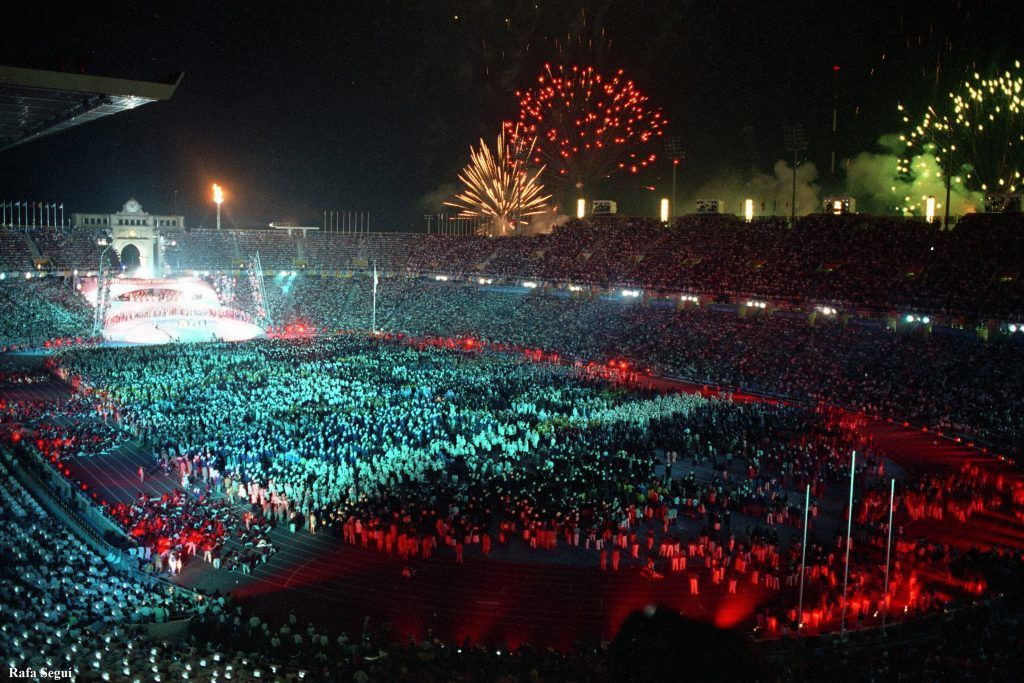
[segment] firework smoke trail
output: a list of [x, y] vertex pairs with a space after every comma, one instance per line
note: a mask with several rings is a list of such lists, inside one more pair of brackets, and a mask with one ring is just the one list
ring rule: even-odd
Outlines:
[[570, 67], [546, 65], [534, 88], [516, 93], [519, 98], [519, 117], [515, 124], [507, 124], [512, 135], [512, 125], [518, 126], [518, 135], [536, 138], [535, 163], [546, 163], [555, 182], [580, 188], [616, 171], [637, 173], [655, 161], [655, 154], [642, 152], [640, 148], [662, 134], [667, 122], [660, 111], [647, 109], [648, 97], [640, 92], [632, 81], [626, 78], [621, 69], [608, 76], [591, 67]]
[[544, 189], [539, 180], [544, 166], [530, 173], [524, 165], [533, 155], [534, 145], [525, 138], [518, 129], [513, 128], [508, 143], [504, 129], [498, 136], [496, 150], [494, 155], [482, 138], [477, 149], [470, 148], [470, 162], [458, 177], [465, 187], [452, 200], [444, 202], [445, 205], [460, 209], [460, 216], [468, 218], [489, 218], [492, 226], [491, 234], [504, 235], [517, 228], [529, 217], [545, 212], [547, 200], [552, 196], [543, 194]]

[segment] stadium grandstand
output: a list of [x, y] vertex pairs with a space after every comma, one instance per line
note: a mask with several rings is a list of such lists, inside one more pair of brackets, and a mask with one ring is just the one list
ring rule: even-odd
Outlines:
[[[747, 213], [704, 213], [674, 216], [666, 196], [659, 217], [618, 214], [616, 201], [579, 198], [609, 171], [568, 142], [547, 158], [506, 121], [494, 157], [483, 139], [444, 205], [461, 213], [426, 216], [427, 232], [370, 231], [369, 212], [325, 212], [322, 228], [222, 215], [224, 202], [279, 202], [254, 186], [233, 196], [216, 182], [203, 216], [186, 204], [152, 214], [162, 198], [142, 176], [106, 207], [20, 199], [0, 201], [0, 644], [8, 677], [100, 681], [802, 681], [1018, 681], [1024, 666], [1024, 224], [1014, 179], [988, 208], [950, 217], [950, 196], [963, 190], [945, 168], [945, 221], [930, 188], [925, 217], [857, 213], [854, 196], [814, 197], [829, 213], [798, 215], [798, 175], [812, 194], [802, 130], [790, 124], [773, 183], [791, 203]], [[350, 109], [369, 119], [359, 80], [339, 79], [345, 102], [325, 90], [308, 46], [335, 76], [329, 54], [342, 34], [285, 40], [236, 24], [236, 9], [213, 6], [207, 21], [183, 25], [217, 89], [206, 116], [241, 112], [232, 140], [258, 131], [275, 168], [239, 147], [234, 163], [273, 177], [295, 159], [266, 130], [309, 152], [319, 104], [340, 129]], [[17, 156], [44, 137], [174, 96], [182, 76], [156, 82], [0, 66], [0, 151]], [[601, 87], [634, 111], [604, 120], [612, 144], [627, 144], [618, 168], [658, 174], [656, 154], [638, 148], [662, 135], [663, 115], [621, 70]], [[338, 178], [329, 166], [379, 181], [346, 151], [344, 165], [310, 156], [308, 174], [286, 169], [282, 193], [309, 192], [274, 211], [301, 217]], [[516, 93], [526, 118], [599, 82], [592, 67], [546, 66], [537, 95]], [[168, 136], [195, 175], [213, 175], [217, 144], [179, 131]], [[268, 61], [259, 78], [239, 79], [257, 103], [224, 86], [228, 63], [257, 49]], [[289, 6], [285, 21], [257, 8], [258, 26], [343, 25]], [[553, 179], [578, 202], [578, 218], [562, 216], [541, 184]], [[394, 76], [401, 65], [367, 73], [424, 109]], [[344, 60], [388, 50], [377, 22], [369, 51], [354, 42]], [[668, 141], [673, 200], [682, 142]], [[458, 232], [482, 227], [496, 235], [432, 233], [432, 221]], [[133, 34], [123, 33], [115, 63], [127, 63]], [[466, 101], [438, 88], [437, 104]], [[188, 114], [188, 134], [211, 122]], [[469, 24], [444, 6], [445, 23]]]
[[[789, 647], [796, 632], [824, 635], [822, 648], [853, 631], [867, 651], [895, 641], [881, 634], [883, 621], [913, 648], [987, 619], [1009, 626], [1018, 617], [1003, 588], [1018, 577], [1024, 543], [1024, 484], [1014, 463], [1022, 456], [1021, 234], [1019, 215], [966, 215], [951, 231], [928, 222], [866, 216], [807, 216], [792, 227], [770, 219], [748, 223], [730, 217], [681, 217], [669, 225], [645, 218], [573, 220], [547, 236], [504, 238], [368, 232], [359, 236], [271, 229], [178, 229], [163, 244], [161, 271], [154, 280], [113, 273], [107, 325], [175, 305], [178, 316], [195, 316], [196, 300], [269, 322], [265, 338], [236, 345], [110, 347], [91, 331], [102, 248], [91, 230], [5, 229], [1, 343], [6, 468], [14, 532], [82, 542], [61, 523], [85, 534], [93, 545], [61, 546], [31, 561], [103, 567], [104, 577], [76, 590], [118, 592], [101, 619], [128, 652], [76, 635], [95, 662], [71, 654], [45, 657], [48, 666], [103, 664], [108, 651], [127, 672], [257, 668], [284, 677], [327, 668], [330, 660], [348, 671], [616, 667], [614, 652], [572, 641], [613, 637], [619, 628], [646, 628], [623, 617], [648, 602], [709, 614], [712, 627], [757, 634], [756, 646], [730, 641], [740, 667], [783, 653], [806, 672], [822, 666]], [[845, 537], [844, 491], [854, 453], [853, 553], [849, 566], [834, 546]], [[64, 612], [10, 647], [66, 636]], [[892, 542], [897, 564], [885, 598], [878, 554]], [[406, 650], [390, 648], [387, 664], [364, 659], [394, 638], [418, 643]], [[23, 625], [37, 615], [17, 590], [6, 597]], [[189, 629], [199, 646], [166, 639], [162, 622]], [[233, 397], [257, 379], [270, 391], [239, 406]], [[449, 405], [444, 432], [435, 432], [434, 392]], [[814, 532], [805, 569], [797, 552], [807, 518]], [[43, 607], [63, 589], [27, 581]], [[361, 445], [344, 447], [324, 437], [323, 422]], [[895, 496], [894, 540], [887, 531], [891, 479]], [[282, 404], [313, 412], [291, 423]], [[619, 598], [622, 607], [594, 610], [592, 601]], [[568, 653], [554, 657], [526, 646], [527, 641]], [[584, 595], [557, 597], [568, 585], [585, 586]], [[285, 420], [286, 432], [263, 426], [263, 419]], [[583, 452], [602, 453], [607, 463], [586, 463]], [[489, 627], [483, 613], [502, 612], [502, 621]], [[843, 568], [855, 578], [844, 601]], [[804, 604], [797, 602], [801, 574], [808, 585]]]

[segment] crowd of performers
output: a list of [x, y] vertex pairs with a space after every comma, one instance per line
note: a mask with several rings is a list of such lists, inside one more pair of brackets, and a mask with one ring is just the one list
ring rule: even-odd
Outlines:
[[106, 318], [106, 325], [113, 325], [134, 320], [158, 318], [180, 318], [186, 321], [210, 318], [251, 322], [252, 318], [247, 313], [233, 309], [223, 308], [207, 305], [194, 305], [183, 304], [179, 305], [155, 307], [122, 311]]
[[[148, 570], [176, 572], [194, 560], [249, 573], [274, 556], [274, 527], [297, 533], [332, 533], [346, 543], [402, 557], [406, 577], [438, 552], [459, 561], [528, 547], [539, 553], [591, 553], [593, 566], [606, 572], [632, 568], [649, 580], [680, 573], [690, 593], [758, 591], [758, 624], [768, 634], [791, 632], [796, 626], [795, 590], [800, 578], [804, 488], [812, 487], [804, 623], [813, 628], [835, 620], [841, 609], [845, 527], [836, 523], [845, 513], [820, 514], [820, 506], [842, 498], [852, 450], [860, 453], [848, 614], [849, 623], [870, 622], [885, 608], [927, 609], [957, 594], [984, 592], [984, 581], [961, 565], [958, 547], [915, 537], [912, 527], [921, 513], [934, 516], [936, 505], [958, 521], [985, 509], [1024, 514], [1024, 490], [979, 471], [912, 477], [898, 497], [888, 603], [882, 584], [889, 475], [859, 417], [840, 411], [731, 401], [627, 389], [590, 378], [576, 368], [530, 363], [508, 355], [443, 352], [360, 338], [318, 338], [310, 340], [70, 351], [57, 360], [63, 373], [75, 376], [83, 393], [53, 408], [38, 423], [37, 446], [57, 462], [102, 452], [119, 429], [153, 449], [153, 462], [139, 470], [140, 484], [161, 469], [179, 484], [176, 491], [109, 506], [109, 512], [136, 539], [138, 562]], [[24, 419], [34, 407], [11, 401], [4, 410]]]
[[[523, 295], [523, 291], [420, 279], [392, 278], [382, 281], [377, 294], [377, 329], [408, 334], [495, 341], [594, 361], [627, 358], [640, 368], [649, 367], [660, 374], [832, 404], [988, 441], [993, 451], [1015, 457], [1024, 455], [1024, 375], [1016, 370], [1024, 361], [1024, 334], [980, 340], [970, 324], [954, 332], [879, 321], [843, 321], [837, 316], [816, 316], [813, 326], [805, 314], [717, 312], [710, 304], [678, 309], [673, 301], [650, 302], [648, 306], [616, 295], [596, 296]], [[369, 278], [330, 278], [303, 276], [287, 283], [268, 282], [268, 302], [276, 321], [327, 329], [360, 330], [369, 328], [372, 283]]]

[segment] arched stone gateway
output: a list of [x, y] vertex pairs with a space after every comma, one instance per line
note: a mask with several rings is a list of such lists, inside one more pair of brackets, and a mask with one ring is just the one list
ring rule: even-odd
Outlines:
[[[73, 225], [77, 229], [108, 233], [113, 239], [113, 248], [120, 254], [127, 271], [139, 277], [153, 277], [163, 274], [162, 244], [184, 229], [184, 218], [180, 216], [153, 215], [145, 211], [137, 200], [133, 198], [127, 201], [118, 212], [109, 214], [73, 213]], [[134, 254], [128, 249], [129, 245], [134, 246]]]
[[139, 249], [134, 243], [128, 243], [120, 250], [120, 261], [124, 269], [128, 273], [134, 273], [141, 264], [141, 254]]

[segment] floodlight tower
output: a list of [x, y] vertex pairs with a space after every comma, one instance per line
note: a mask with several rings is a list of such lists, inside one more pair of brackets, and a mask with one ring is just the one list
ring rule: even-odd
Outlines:
[[668, 139], [666, 143], [666, 156], [672, 160], [672, 179], [671, 212], [670, 217], [673, 216], [676, 209], [676, 172], [681, 159], [685, 158], [685, 153], [679, 138], [673, 136]]
[[213, 191], [213, 199], [217, 206], [217, 230], [221, 230], [221, 206], [224, 200], [224, 196], [223, 191], [220, 185], [215, 182], [212, 187]]
[[102, 232], [96, 235], [96, 245], [103, 248], [100, 254], [97, 273], [96, 304], [94, 310], [94, 318], [92, 332], [92, 337], [99, 337], [105, 325], [106, 312], [109, 306], [110, 276], [111, 277], [109, 261], [107, 255], [113, 246], [113, 239], [108, 233]]
[[783, 131], [784, 144], [786, 149], [793, 152], [792, 183], [791, 210], [791, 227], [795, 225], [796, 213], [796, 170], [798, 162], [798, 153], [807, 149], [807, 145], [804, 135], [802, 124], [795, 123], [790, 125], [784, 126]]

